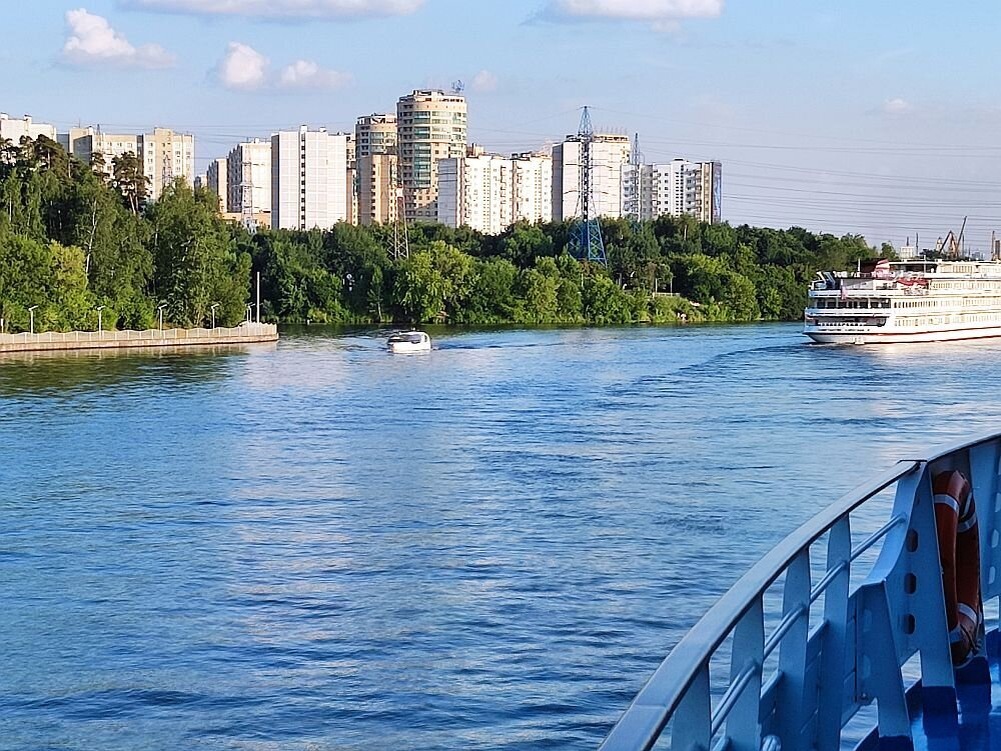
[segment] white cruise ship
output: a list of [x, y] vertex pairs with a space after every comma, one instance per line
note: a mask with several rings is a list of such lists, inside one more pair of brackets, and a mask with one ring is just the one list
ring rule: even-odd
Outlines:
[[820, 272], [809, 290], [804, 333], [817, 342], [859, 344], [883, 343], [926, 342], [1001, 336], [1001, 263], [951, 260], [930, 261], [914, 260], [895, 262], [880, 260], [861, 263], [857, 271], [843, 272]]

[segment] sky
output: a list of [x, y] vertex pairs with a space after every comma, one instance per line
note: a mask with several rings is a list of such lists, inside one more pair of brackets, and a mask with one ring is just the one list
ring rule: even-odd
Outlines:
[[898, 246], [918, 235], [924, 248], [969, 218], [965, 233], [967, 250], [986, 250], [993, 229], [1001, 235], [1001, 86], [996, 74], [1001, 7], [991, 0], [882, 2], [869, 0], [166, 0], [0, 0], [0, 111], [58, 125], [99, 125], [107, 132], [140, 132], [159, 125], [195, 134], [198, 172], [241, 140], [304, 124], [349, 132], [363, 114], [393, 112], [398, 98], [416, 88], [450, 88], [460, 80], [468, 99], [470, 140], [501, 153], [538, 149], [576, 131], [585, 104], [597, 129], [637, 136], [646, 162], [717, 159], [723, 163], [723, 217], [731, 223], [864, 235], [873, 245], [886, 241]]

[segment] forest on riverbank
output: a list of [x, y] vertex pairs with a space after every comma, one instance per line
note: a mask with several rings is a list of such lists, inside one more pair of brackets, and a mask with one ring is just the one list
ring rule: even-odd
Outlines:
[[254, 233], [221, 217], [215, 196], [175, 180], [156, 201], [149, 201], [140, 163], [132, 154], [114, 160], [109, 178], [99, 154], [92, 166], [71, 157], [56, 143], [44, 137], [16, 144], [0, 141], [0, 316], [7, 332], [28, 330], [30, 309], [34, 307], [35, 330], [95, 329], [100, 307], [105, 328], [150, 328], [161, 305], [166, 324], [187, 327], [208, 325], [214, 309], [218, 325], [233, 325], [245, 316], [254, 271], [262, 272], [262, 320], [282, 322], [499, 324], [594, 324], [777, 320], [798, 320], [802, 316], [808, 284], [818, 270], [849, 268], [858, 259], [893, 253], [888, 244], [877, 250], [858, 235], [815, 234], [799, 228], [785, 230], [700, 223], [689, 217], [663, 217], [644, 223], [615, 218], [601, 221], [608, 267], [579, 262], [566, 253], [570, 228], [567, 223], [515, 224], [497, 237], [435, 224], [409, 226], [409, 257], [392, 258], [393, 228], [340, 224], [328, 231], [262, 230]]

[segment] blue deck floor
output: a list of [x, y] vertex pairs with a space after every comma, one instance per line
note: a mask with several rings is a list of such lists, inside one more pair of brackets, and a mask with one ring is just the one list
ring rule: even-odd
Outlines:
[[[923, 693], [920, 686], [914, 687], [908, 695], [912, 720], [911, 727], [915, 751], [976, 751], [1001, 750], [1001, 670], [998, 665], [1001, 652], [1001, 636], [995, 631], [988, 635], [986, 655], [957, 673], [956, 702], [958, 712], [952, 712], [952, 702], [931, 701]], [[869, 751], [886, 748], [886, 744], [880, 744], [873, 734], [859, 746], [859, 751]]]

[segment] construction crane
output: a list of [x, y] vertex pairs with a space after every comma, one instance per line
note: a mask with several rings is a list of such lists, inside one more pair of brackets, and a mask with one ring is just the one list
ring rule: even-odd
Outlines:
[[965, 228], [968, 217], [964, 217], [958, 237], [950, 230], [943, 241], [942, 248], [944, 254], [948, 257], [955, 259], [960, 258], [963, 254], [963, 247]]

